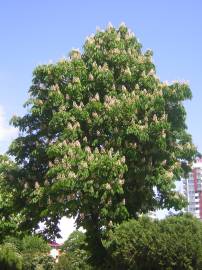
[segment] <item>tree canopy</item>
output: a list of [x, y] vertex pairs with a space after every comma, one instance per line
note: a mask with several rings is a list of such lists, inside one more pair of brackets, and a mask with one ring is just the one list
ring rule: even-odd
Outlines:
[[157, 76], [151, 50], [143, 51], [140, 44], [134, 34], [123, 24], [117, 29], [109, 25], [105, 31], [98, 30], [95, 35], [88, 37], [81, 51], [74, 49], [70, 52], [69, 57], [52, 64], [38, 66], [34, 71], [32, 84], [29, 91], [30, 99], [24, 104], [28, 111], [23, 117], [14, 116], [11, 123], [21, 131], [19, 137], [11, 144], [9, 152], [15, 159], [17, 169], [7, 173], [4, 179], [11, 188], [18, 191], [13, 198], [14, 210], [22, 216], [20, 226], [25, 230], [38, 228], [39, 222], [45, 222], [46, 228], [42, 233], [47, 236], [53, 235], [57, 236], [59, 232], [57, 224], [61, 216], [75, 217], [77, 226], [85, 228], [87, 232], [87, 239], [94, 252], [99, 251], [98, 258], [103, 250], [102, 240], [115, 225], [130, 218], [136, 218], [141, 214], [159, 208], [171, 208], [180, 209], [183, 205], [183, 198], [174, 190], [175, 186], [174, 182], [189, 171], [191, 163], [196, 153], [185, 123], [186, 115], [183, 101], [192, 97], [191, 90], [186, 82], [174, 82], [170, 84], [161, 81]]

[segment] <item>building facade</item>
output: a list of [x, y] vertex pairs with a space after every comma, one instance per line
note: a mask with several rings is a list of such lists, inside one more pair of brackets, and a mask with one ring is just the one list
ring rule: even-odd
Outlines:
[[55, 242], [50, 242], [49, 245], [51, 249], [50, 250], [50, 254], [48, 254], [54, 258], [57, 263], [58, 261], [58, 259], [61, 253], [61, 250], [62, 244], [59, 244]]
[[200, 219], [202, 219], [202, 159], [198, 159], [194, 164], [192, 168], [192, 171], [189, 173], [188, 178], [183, 180], [183, 187], [184, 193], [186, 197], [188, 202], [188, 207], [184, 210], [194, 215], [196, 217]]

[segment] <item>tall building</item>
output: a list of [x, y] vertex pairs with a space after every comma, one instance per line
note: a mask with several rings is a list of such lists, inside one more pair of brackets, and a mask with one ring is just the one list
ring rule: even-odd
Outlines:
[[200, 219], [202, 219], [202, 159], [198, 159], [194, 164], [192, 168], [192, 171], [189, 173], [188, 178], [183, 180], [183, 185], [184, 193], [187, 198], [188, 202], [188, 207], [184, 210], [187, 212], [191, 213], [196, 217]]

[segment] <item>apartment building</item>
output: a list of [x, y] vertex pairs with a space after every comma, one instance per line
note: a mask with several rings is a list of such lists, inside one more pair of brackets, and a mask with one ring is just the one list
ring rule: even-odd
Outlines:
[[196, 217], [200, 219], [202, 219], [202, 159], [198, 159], [193, 165], [192, 170], [189, 174], [187, 179], [184, 179], [183, 182], [183, 189], [184, 193], [187, 198], [188, 202], [188, 207], [184, 210], [187, 212], [191, 213]]

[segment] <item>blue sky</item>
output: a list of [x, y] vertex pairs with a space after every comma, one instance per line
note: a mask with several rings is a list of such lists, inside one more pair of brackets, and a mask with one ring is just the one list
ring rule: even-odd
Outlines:
[[91, 0], [79, 1], [52, 0], [8, 1], [1, 1], [0, 8], [0, 102], [0, 152], [5, 151], [10, 141], [16, 134], [15, 130], [8, 126], [8, 122], [13, 114], [23, 115], [24, 111], [22, 105], [28, 97], [27, 93], [31, 82], [33, 69], [39, 64], [47, 63], [51, 60], [56, 61], [60, 58], [67, 55], [72, 48], [82, 48], [85, 37], [96, 31], [96, 25], [104, 29], [109, 21], [116, 27], [123, 21], [132, 29], [143, 45], [143, 49], [151, 48], [154, 52], [154, 59], [159, 77], [163, 80], [189, 80], [193, 94], [192, 102], [186, 102], [188, 128], [198, 149], [202, 152], [202, 127], [201, 123], [202, 91], [202, 67], [202, 1], [198, 0], [155, 0], [151, 1], [145, 0], [110, 0], [95, 1]]
[[193, 98], [191, 102], [187, 102], [186, 106], [188, 115], [187, 120], [188, 127], [198, 148], [202, 152], [202, 143], [201, 139], [202, 127], [200, 121], [202, 98], [201, 88], [202, 84], [202, 71], [201, 67], [202, 57], [202, 1], [198, 0], [163, 0], [155, 0], [151, 1], [145, 0], [127, 0], [121, 1], [113, 0], [109, 1], [105, 0], [99, 1], [87, 0], [83, 1], [47, 0], [41, 0], [27, 1], [23, 0], [15, 1], [1, 1], [0, 8], [0, 83], [0, 151], [5, 151], [10, 139], [14, 133], [12, 129], [8, 128], [7, 123], [13, 114], [23, 114], [22, 105], [27, 97], [27, 92], [31, 83], [33, 69], [39, 64], [46, 63], [51, 59], [55, 61], [64, 56], [73, 48], [81, 48], [86, 36], [94, 32], [97, 26], [104, 28], [110, 20], [116, 27], [123, 21], [133, 30], [142, 43], [144, 49], [152, 48], [154, 52], [154, 59], [158, 74], [162, 80], [166, 80], [185, 79], [189, 81], [193, 92]]

